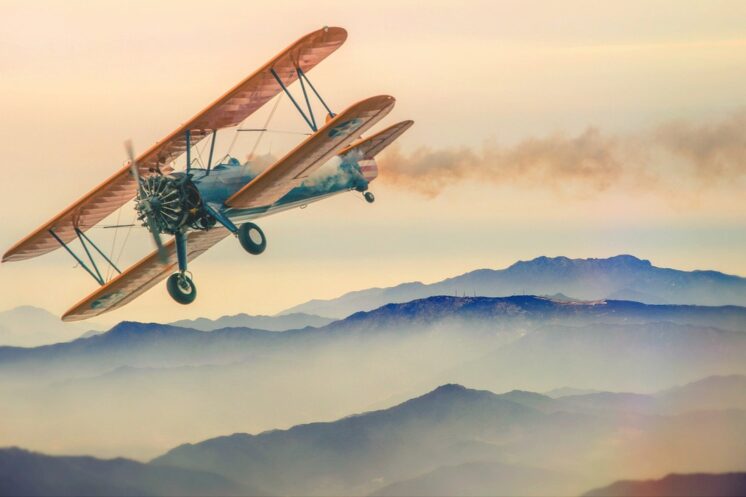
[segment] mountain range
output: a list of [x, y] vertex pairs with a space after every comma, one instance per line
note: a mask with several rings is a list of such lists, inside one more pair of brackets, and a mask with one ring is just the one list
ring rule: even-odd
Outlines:
[[171, 325], [151, 323], [122, 322], [106, 332], [72, 341], [30, 348], [0, 347], [0, 371], [9, 374], [29, 369], [37, 379], [51, 372], [58, 381], [60, 368], [76, 374], [98, 374], [121, 367], [166, 367], [226, 364], [249, 360], [261, 362], [275, 352], [309, 352], [336, 343], [409, 337], [435, 331], [446, 334], [457, 334], [461, 340], [470, 337], [484, 345], [485, 341], [495, 345], [511, 344], [510, 354], [515, 354], [517, 347], [536, 347], [543, 340], [553, 341], [552, 347], [565, 344], [571, 347], [598, 345], [612, 353], [616, 350], [608, 347], [615, 337], [630, 345], [699, 347], [699, 354], [724, 350], [723, 358], [727, 358], [729, 349], [738, 354], [746, 337], [746, 308], [733, 306], [716, 307], [668, 305], [651, 305], [622, 301], [567, 302], [532, 296], [494, 297], [458, 297], [438, 296], [397, 304], [388, 304], [372, 311], [358, 313], [323, 326], [276, 332], [241, 327], [223, 328], [209, 332]]
[[[357, 292], [276, 316], [236, 315], [163, 324], [124, 322], [100, 334], [66, 326], [43, 310], [28, 307], [0, 313], [0, 341], [4, 322], [16, 323], [10, 333], [43, 346], [0, 346], [0, 445], [20, 445], [35, 451], [0, 449], [0, 494], [113, 495], [549, 495], [578, 495], [584, 492], [654, 492], [682, 487], [676, 476], [643, 483], [615, 480], [659, 477], [668, 473], [726, 472], [742, 470], [746, 432], [746, 311], [743, 279], [714, 272], [661, 269], [629, 255], [604, 259], [539, 258], [498, 271], [480, 270], [430, 285], [417, 283]], [[733, 475], [694, 476], [696, 489], [710, 488]], [[113, 459], [45, 455], [39, 452], [86, 454]], [[466, 293], [488, 294], [480, 297], [451, 296]]]
[[639, 259], [629, 254], [602, 259], [572, 259], [565, 257], [541, 257], [528, 261], [520, 261], [503, 270], [480, 269], [430, 284], [412, 282], [386, 288], [374, 288], [351, 292], [330, 300], [313, 300], [287, 309], [284, 313], [308, 313], [340, 319], [358, 311], [366, 311], [391, 303], [398, 303], [438, 295], [510, 296], [515, 295], [554, 295], [560, 293], [581, 300], [627, 300], [653, 304], [746, 305], [746, 278], [713, 271], [684, 271], [653, 266], [650, 261]]
[[393, 406], [337, 419], [266, 431], [256, 434], [239, 433], [181, 445], [146, 463], [120, 458], [106, 460], [79, 456], [50, 456], [14, 448], [0, 449], [0, 495], [139, 495], [188, 496], [197, 495], [306, 495], [445, 496], [449, 495], [508, 496], [579, 495], [593, 487], [588, 496], [627, 495], [740, 495], [744, 474], [675, 475], [651, 482], [622, 481], [603, 488], [610, 481], [643, 475], [704, 471], [720, 474], [737, 470], [746, 456], [746, 449], [741, 442], [746, 432], [746, 375], [712, 377], [652, 394], [605, 392], [552, 398], [532, 392], [516, 390], [500, 394], [448, 384]]
[[[621, 470], [619, 464], [626, 460], [624, 471], [634, 475], [646, 471], [662, 472], [703, 467], [714, 470], [732, 469], [746, 454], [738, 439], [707, 440], [708, 429], [717, 426], [734, 434], [746, 435], [746, 411], [733, 409], [733, 405], [743, 405], [743, 392], [737, 400], [721, 391], [720, 410], [699, 410], [695, 397], [701, 388], [691, 388], [691, 405], [666, 406], [666, 393], [652, 395], [661, 402], [661, 411], [645, 416], [621, 406], [609, 411], [589, 410], [575, 403], [523, 391], [512, 391], [501, 395], [448, 383], [418, 397], [386, 409], [350, 416], [331, 422], [300, 425], [286, 430], [274, 430], [254, 435], [240, 433], [180, 446], [153, 460], [150, 464], [213, 472], [240, 483], [250, 483], [280, 494], [305, 495], [455, 495], [527, 495], [578, 495], [585, 488]], [[706, 380], [712, 389], [730, 391], [733, 380], [746, 387], [746, 376], [728, 379], [712, 378]], [[627, 462], [625, 456], [655, 452], [656, 461]], [[619, 433], [632, 430], [639, 434], [629, 439], [619, 438]], [[674, 457], [679, 449], [688, 455]], [[689, 385], [678, 389], [689, 392]]]
[[[0, 417], [7, 429], [0, 432], [0, 444], [14, 444], [45, 452], [51, 441], [68, 452], [106, 456], [152, 457], [183, 440], [205, 439], [229, 431], [259, 431], [383, 407], [444, 383], [454, 382], [499, 392], [511, 388], [545, 391], [570, 385], [585, 390], [648, 392], [714, 375], [746, 374], [746, 308], [661, 305], [650, 305], [621, 301], [571, 302], [528, 296], [498, 298], [441, 296], [385, 306], [319, 327], [276, 332], [243, 328], [225, 328], [208, 332], [168, 325], [123, 322], [103, 334], [70, 342], [31, 348], [0, 347], [0, 397]], [[52, 424], [43, 421], [51, 415], [56, 421]]]
[[[253, 434], [239, 433], [181, 445], [146, 463], [120, 458], [104, 460], [86, 456], [51, 456], [15, 448], [0, 449], [0, 495], [146, 495], [181, 496], [204, 495], [304, 495], [445, 496], [452, 495], [503, 496], [579, 495], [593, 487], [588, 496], [627, 495], [739, 495], [744, 483], [743, 473], [727, 474], [743, 461], [746, 451], [740, 441], [746, 432], [746, 376], [712, 377], [649, 395], [606, 392], [553, 399], [537, 393], [516, 390], [500, 394], [448, 384], [394, 406], [345, 417], [329, 422], [317, 422]], [[623, 477], [674, 472], [692, 472], [692, 468], [725, 474], [671, 475], [656, 481], [620, 481], [604, 488], [605, 483]], [[602, 396], [634, 395], [651, 401], [642, 415], [638, 403], [608, 402]], [[713, 429], [732, 436], [712, 437]]]

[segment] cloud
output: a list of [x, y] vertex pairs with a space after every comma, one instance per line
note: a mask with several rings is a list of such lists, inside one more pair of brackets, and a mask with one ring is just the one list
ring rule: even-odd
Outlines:
[[608, 135], [596, 128], [589, 128], [575, 137], [560, 133], [540, 138], [529, 138], [508, 147], [490, 141], [478, 149], [466, 147], [440, 148], [423, 147], [404, 154], [399, 147], [391, 147], [380, 159], [380, 175], [384, 182], [412, 190], [430, 197], [435, 196], [449, 185], [465, 180], [551, 189], [562, 194], [585, 196], [612, 189], [623, 189], [631, 191], [672, 190], [680, 187], [682, 180], [689, 183], [688, 187], [695, 190], [718, 183], [738, 181], [746, 175], [746, 112], [740, 112], [713, 124], [696, 125], [683, 121], [670, 122], [636, 135]]

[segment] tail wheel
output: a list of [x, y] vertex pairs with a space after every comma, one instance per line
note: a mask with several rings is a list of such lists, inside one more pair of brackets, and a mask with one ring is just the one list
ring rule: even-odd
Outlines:
[[247, 222], [241, 225], [238, 230], [238, 239], [243, 248], [249, 253], [255, 255], [261, 254], [266, 248], [267, 243], [266, 238], [262, 230], [255, 224]]
[[167, 290], [171, 297], [178, 303], [186, 305], [192, 303], [196, 297], [196, 287], [190, 278], [184, 274], [180, 273], [175, 273], [170, 276], [167, 281]]
[[364, 196], [365, 200], [369, 203], [373, 203], [375, 201], [375, 197], [373, 193], [369, 191], [364, 192]]

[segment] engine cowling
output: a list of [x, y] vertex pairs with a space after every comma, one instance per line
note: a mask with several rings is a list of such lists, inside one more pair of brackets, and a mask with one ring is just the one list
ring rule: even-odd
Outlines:
[[187, 226], [196, 229], [207, 229], [215, 224], [215, 220], [202, 208], [202, 203], [199, 192], [188, 176], [174, 176], [152, 175], [146, 178], [141, 179], [141, 188], [135, 200], [138, 217], [145, 227], [154, 232], [170, 234], [175, 234]]

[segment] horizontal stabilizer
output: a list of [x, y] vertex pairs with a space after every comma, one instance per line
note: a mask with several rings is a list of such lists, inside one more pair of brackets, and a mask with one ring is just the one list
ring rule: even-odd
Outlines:
[[351, 153], [358, 154], [360, 159], [371, 159], [392, 143], [415, 123], [411, 119], [397, 123], [367, 138], [361, 140], [340, 151], [338, 155], [343, 155]]

